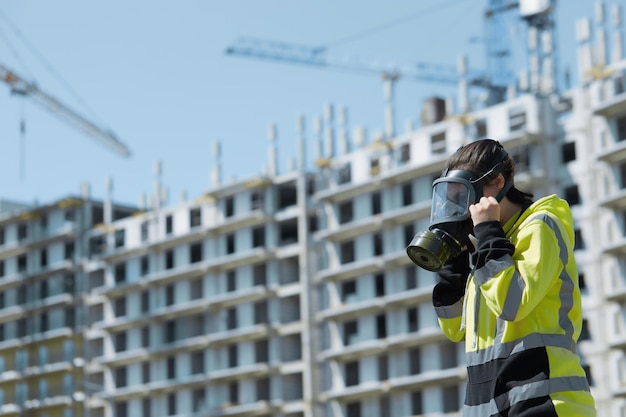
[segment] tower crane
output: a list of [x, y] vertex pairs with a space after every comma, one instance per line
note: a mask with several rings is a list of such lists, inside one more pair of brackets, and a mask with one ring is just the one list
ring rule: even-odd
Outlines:
[[[488, 0], [484, 16], [488, 70], [482, 72], [465, 70], [461, 73], [454, 67], [420, 62], [400, 65], [385, 65], [376, 60], [367, 60], [356, 57], [335, 56], [328, 53], [328, 47], [314, 47], [292, 44], [285, 42], [264, 40], [255, 38], [243, 38], [225, 49], [225, 53], [229, 55], [330, 69], [352, 71], [380, 75], [387, 85], [386, 90], [392, 90], [395, 82], [400, 79], [449, 84], [456, 84], [463, 80], [467, 85], [487, 89], [489, 105], [504, 101], [508, 85], [515, 82], [515, 78], [511, 73], [511, 46], [507, 31], [514, 22], [509, 19], [513, 16], [524, 19], [528, 27], [541, 30], [554, 29], [552, 16], [557, 0]], [[554, 63], [550, 62], [546, 65], [552, 68]], [[385, 23], [384, 28], [391, 26]]]
[[457, 85], [462, 80], [467, 86], [487, 88], [489, 100], [504, 96], [505, 87], [492, 84], [489, 77], [476, 71], [468, 71], [463, 63], [460, 69], [450, 66], [420, 62], [401, 65], [384, 64], [376, 60], [367, 60], [357, 57], [344, 57], [327, 54], [327, 47], [311, 47], [275, 41], [270, 41], [253, 38], [243, 38], [225, 49], [225, 54], [244, 57], [337, 70], [344, 70], [379, 75], [383, 81], [384, 95], [387, 105], [385, 112], [385, 137], [388, 139], [394, 136], [395, 128], [393, 105], [394, 88], [397, 81], [401, 79]]
[[61, 102], [49, 94], [41, 90], [35, 83], [27, 81], [22, 77], [2, 64], [0, 64], [0, 80], [9, 85], [13, 93], [20, 94], [31, 98], [39, 105], [53, 113], [58, 117], [70, 123], [115, 153], [124, 157], [129, 157], [131, 154], [129, 149], [125, 144], [121, 142], [113, 132], [109, 130], [98, 126]]

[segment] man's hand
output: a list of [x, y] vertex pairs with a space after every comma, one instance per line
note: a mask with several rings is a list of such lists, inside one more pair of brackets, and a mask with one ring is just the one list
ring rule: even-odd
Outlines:
[[490, 196], [491, 197], [482, 197], [477, 204], [470, 205], [469, 209], [472, 221], [474, 226], [484, 222], [491, 221], [500, 221], [500, 206], [498, 202], [495, 198]]

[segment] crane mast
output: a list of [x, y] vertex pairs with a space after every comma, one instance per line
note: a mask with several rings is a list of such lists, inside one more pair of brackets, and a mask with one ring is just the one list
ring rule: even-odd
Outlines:
[[115, 134], [109, 130], [98, 126], [78, 113], [43, 91], [34, 83], [27, 81], [4, 65], [0, 64], [0, 79], [11, 87], [12, 92], [30, 97], [38, 104], [58, 117], [70, 123], [112, 151], [124, 157], [129, 157], [131, 154], [129, 148], [117, 138]]

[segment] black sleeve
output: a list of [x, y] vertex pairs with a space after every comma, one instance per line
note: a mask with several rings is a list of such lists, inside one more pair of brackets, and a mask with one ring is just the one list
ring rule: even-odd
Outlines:
[[513, 255], [515, 247], [506, 236], [499, 221], [488, 221], [479, 224], [474, 227], [474, 234], [477, 240], [477, 249], [472, 255], [472, 259], [476, 269], [483, 267], [489, 260], [496, 259], [506, 255]]
[[466, 283], [468, 277], [471, 270], [469, 263], [469, 251], [464, 251], [459, 256], [450, 258], [438, 273], [439, 281], [435, 286], [433, 293], [433, 303], [436, 307], [454, 304], [464, 296]]

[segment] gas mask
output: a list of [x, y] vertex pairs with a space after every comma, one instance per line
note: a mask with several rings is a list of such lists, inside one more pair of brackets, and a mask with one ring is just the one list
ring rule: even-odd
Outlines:
[[[500, 153], [495, 158], [497, 162], [482, 177], [468, 170], [451, 170], [445, 169], [441, 177], [433, 181], [433, 193], [429, 229], [416, 234], [406, 249], [408, 257], [417, 265], [429, 271], [439, 271], [450, 257], [458, 256], [465, 250], [474, 250], [469, 237], [473, 230], [473, 225], [469, 211], [469, 206], [478, 202], [483, 195], [483, 185], [496, 178], [503, 168], [503, 162], [508, 155], [504, 149], [500, 149]], [[502, 189], [496, 197], [499, 203], [513, 184], [512, 178], [507, 181]]]

